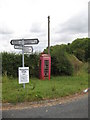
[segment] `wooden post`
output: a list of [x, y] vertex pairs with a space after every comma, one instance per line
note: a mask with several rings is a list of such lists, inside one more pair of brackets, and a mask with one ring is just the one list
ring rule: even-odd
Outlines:
[[50, 16], [48, 16], [48, 53], [50, 56]]

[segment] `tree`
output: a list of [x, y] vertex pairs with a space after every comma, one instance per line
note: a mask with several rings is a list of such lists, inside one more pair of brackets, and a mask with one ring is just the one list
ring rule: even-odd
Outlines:
[[73, 51], [73, 53], [80, 61], [84, 61], [85, 59], [85, 50], [78, 48], [77, 49]]
[[[90, 40], [87, 38], [79, 38], [75, 40], [69, 45], [71, 53], [72, 53], [77, 57], [78, 57], [79, 60], [83, 61], [87, 61], [88, 59], [88, 44]], [[68, 52], [68, 51], [67, 50], [67, 52]]]

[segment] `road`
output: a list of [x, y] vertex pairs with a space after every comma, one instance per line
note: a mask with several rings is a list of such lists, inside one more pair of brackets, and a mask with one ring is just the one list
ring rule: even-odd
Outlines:
[[21, 109], [23, 110], [18, 109], [20, 110], [6, 110], [2, 111], [2, 117], [5, 118], [88, 118], [88, 95], [84, 95], [84, 97], [71, 101], [66, 103], [53, 105], [54, 106], [46, 106], [46, 107], [44, 106], [35, 108]]

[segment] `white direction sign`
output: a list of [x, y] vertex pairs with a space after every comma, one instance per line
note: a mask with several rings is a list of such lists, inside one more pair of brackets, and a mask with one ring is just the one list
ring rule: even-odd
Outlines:
[[15, 39], [10, 41], [11, 45], [23, 45], [22, 41], [24, 40], [24, 45], [34, 44], [38, 44], [39, 42], [40, 41], [36, 38], [37, 39], [19, 39], [15, 40]]
[[38, 44], [39, 42], [39, 40], [37, 39], [24, 39], [24, 45], [33, 44]]
[[24, 48], [24, 53], [32, 53], [33, 51], [33, 47], [31, 46], [24, 46], [23, 50]]
[[22, 40], [20, 39], [16, 40], [12, 40], [10, 41], [11, 45], [22, 45]]
[[25, 83], [29, 83], [29, 67], [19, 67], [18, 71], [19, 73], [19, 84]]
[[14, 48], [17, 49], [22, 49], [23, 48], [22, 45], [14, 45]]
[[33, 47], [31, 46], [26, 46], [18, 45], [14, 45], [14, 48], [17, 49], [21, 49], [22, 50], [23, 48], [24, 52], [25, 53], [32, 53], [33, 51]]

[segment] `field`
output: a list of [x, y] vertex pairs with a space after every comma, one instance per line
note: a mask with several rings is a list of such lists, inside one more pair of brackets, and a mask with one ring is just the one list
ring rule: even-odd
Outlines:
[[87, 73], [84, 71], [79, 71], [76, 75], [70, 76], [51, 76], [51, 80], [49, 81], [48, 79], [44, 80], [40, 80], [36, 78], [30, 78], [30, 82], [29, 83], [25, 85], [25, 89], [24, 89], [22, 84], [18, 84], [18, 79], [13, 78], [11, 77], [3, 76], [2, 79], [2, 102], [5, 103], [7, 102], [14, 103], [14, 104], [20, 102], [32, 101], [36, 101], [46, 99], [57, 98], [66, 96], [77, 93], [78, 92], [80, 92], [85, 89], [88, 88], [88, 73]]

